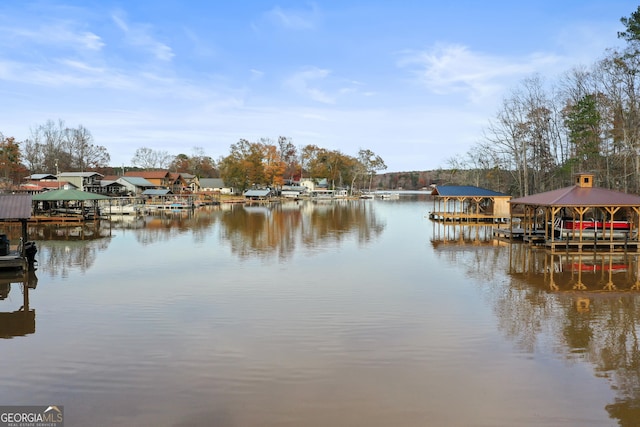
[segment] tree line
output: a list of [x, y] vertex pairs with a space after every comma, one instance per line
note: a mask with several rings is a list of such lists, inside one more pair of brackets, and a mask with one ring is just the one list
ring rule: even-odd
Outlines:
[[448, 169], [450, 181], [486, 187], [517, 196], [524, 196], [570, 185], [577, 172], [592, 172], [598, 180], [597, 185], [640, 194], [640, 7], [629, 16], [620, 18], [625, 30], [618, 33], [618, 38], [625, 41], [624, 48], [607, 50], [602, 58], [592, 66], [570, 69], [556, 82], [548, 83], [539, 74], [525, 79], [504, 98], [501, 106], [490, 121], [478, 143], [474, 144], [466, 154], [449, 160]]
[[[168, 169], [173, 172], [189, 173], [199, 177], [223, 178], [226, 184], [240, 190], [257, 187], [279, 188], [287, 181], [297, 181], [303, 177], [326, 179], [331, 187], [370, 188], [377, 172], [386, 169], [383, 159], [369, 149], [360, 149], [356, 156], [347, 155], [338, 150], [331, 150], [313, 145], [298, 147], [287, 137], [279, 137], [276, 143], [265, 137], [255, 142], [242, 139], [231, 145], [229, 154], [216, 160], [206, 155], [202, 147], [194, 147], [190, 155], [183, 153], [172, 155], [166, 151], [143, 147], [137, 149], [127, 169], [148, 170]], [[18, 143], [13, 137], [4, 137], [0, 132], [0, 165], [3, 171], [3, 188], [18, 184], [29, 174], [47, 173], [54, 174], [66, 171], [94, 171], [107, 175], [122, 175], [125, 169], [109, 166], [110, 156], [106, 147], [96, 144], [89, 130], [81, 125], [76, 128], [68, 127], [63, 120], [50, 121], [32, 128], [30, 138]]]

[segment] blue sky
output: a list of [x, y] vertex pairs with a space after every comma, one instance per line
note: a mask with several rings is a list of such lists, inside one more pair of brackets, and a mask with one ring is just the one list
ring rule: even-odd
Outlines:
[[359, 149], [371, 149], [385, 160], [389, 172], [445, 168], [449, 159], [463, 155], [478, 141], [505, 96], [523, 79], [538, 74], [551, 82], [572, 68], [590, 65], [605, 54], [605, 49], [621, 45], [616, 33], [624, 28], [619, 21], [637, 9], [638, 3], [617, 0], [461, 1], [320, 0], [313, 2], [283, 1], [219, 1], [160, 0], [118, 1], [106, 0], [60, 1], [2, 0], [0, 10], [0, 133], [21, 140], [29, 138], [31, 129], [50, 120], [62, 120], [70, 127], [84, 126], [92, 133], [96, 144], [107, 147], [113, 166], [129, 165], [137, 148], [145, 147], [177, 154], [191, 154], [196, 146], [215, 159], [228, 154], [230, 145], [242, 138], [253, 141], [287, 136], [299, 147], [310, 144], [356, 156]]

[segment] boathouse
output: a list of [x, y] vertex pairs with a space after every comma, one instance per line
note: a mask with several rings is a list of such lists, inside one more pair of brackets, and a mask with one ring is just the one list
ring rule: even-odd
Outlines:
[[506, 222], [510, 216], [509, 195], [502, 193], [474, 186], [457, 186], [450, 185], [446, 186], [437, 186], [431, 193], [433, 197], [433, 210], [429, 213], [429, 217], [434, 220], [443, 221], [484, 222]]
[[90, 218], [96, 219], [99, 217], [98, 200], [111, 200], [111, 197], [95, 193], [69, 188], [60, 188], [62, 189], [52, 190], [32, 196], [34, 205], [33, 208], [34, 215], [31, 217], [31, 221], [38, 222], [46, 221], [51, 222], [83, 221]]
[[640, 214], [640, 196], [593, 186], [594, 176], [588, 173], [583, 173], [576, 176], [574, 185], [567, 187], [511, 200], [510, 230], [507, 234], [513, 237], [519, 234], [530, 243], [543, 244], [551, 250], [572, 250], [585, 251], [608, 250], [630, 250], [637, 251], [639, 245], [638, 238]]
[[[27, 228], [27, 222], [31, 215], [32, 194], [0, 194], [0, 221], [3, 225], [18, 222], [21, 224], [21, 244], [17, 245], [17, 251], [12, 251], [9, 244], [8, 236], [4, 233], [0, 234], [0, 269], [19, 269], [26, 270], [32, 261], [31, 255], [36, 255], [28, 253], [30, 249], [26, 244], [28, 235]], [[30, 247], [35, 250], [35, 245]]]

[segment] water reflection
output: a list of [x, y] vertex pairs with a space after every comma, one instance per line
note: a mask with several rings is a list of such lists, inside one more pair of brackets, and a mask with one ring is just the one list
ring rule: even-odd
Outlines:
[[[74, 409], [74, 425], [139, 425], [384, 425], [423, 426], [515, 425], [522, 426], [599, 425], [633, 425], [637, 420], [638, 395], [637, 293], [634, 289], [638, 260], [587, 260], [560, 258], [519, 245], [493, 241], [490, 227], [436, 229], [424, 218], [425, 204], [398, 200], [324, 204], [230, 205], [195, 210], [192, 215], [147, 216], [136, 226], [111, 226], [112, 237], [80, 240], [38, 240], [41, 280], [30, 304], [38, 306], [38, 335], [5, 342], [1, 352], [12, 368], [0, 372], [0, 393], [15, 403], [56, 399]], [[18, 312], [23, 303], [16, 286], [0, 291], [0, 312]], [[237, 257], [256, 259], [238, 267]], [[260, 262], [278, 256], [286, 262]]]
[[[27, 271], [12, 271], [0, 273], [0, 300], [3, 304], [0, 304], [0, 338], [4, 339], [27, 335], [35, 333], [35, 309], [30, 308], [29, 295], [29, 291], [36, 288], [38, 280], [34, 270]], [[4, 302], [8, 299], [12, 289], [12, 285], [18, 285], [22, 293], [22, 304], [19, 308], [9, 311], [5, 311]]]
[[206, 230], [210, 229], [217, 221], [222, 212], [221, 206], [204, 206], [193, 210], [189, 209], [177, 210], [167, 210], [159, 211], [152, 215], [145, 217], [143, 222], [139, 228], [140, 232], [136, 233], [136, 240], [143, 245], [148, 245], [159, 242], [168, 241], [177, 236], [189, 233], [193, 236], [196, 242], [202, 242], [205, 240]]
[[67, 278], [71, 271], [78, 270], [83, 273], [93, 266], [100, 252], [106, 251], [111, 241], [110, 237], [94, 240], [84, 240], [76, 241], [58, 240], [38, 241], [38, 254], [36, 259], [39, 271], [43, 272], [53, 277], [58, 276]]
[[639, 256], [635, 254], [586, 254], [554, 253], [514, 244], [511, 251], [509, 273], [514, 280], [509, 291], [501, 296], [497, 303], [501, 326], [507, 334], [521, 344], [528, 343], [530, 347], [548, 332], [553, 338], [557, 352], [567, 360], [588, 362], [593, 365], [596, 376], [606, 379], [616, 394], [616, 400], [605, 407], [611, 417], [618, 420], [620, 426], [636, 426], [640, 417], [640, 344], [638, 336], [638, 322], [640, 318], [639, 279]]
[[338, 243], [354, 236], [359, 244], [363, 244], [382, 233], [384, 226], [377, 218], [371, 204], [357, 201], [327, 203], [293, 202], [271, 205], [242, 205], [234, 206], [232, 214], [221, 216], [221, 224], [224, 238], [229, 241], [233, 252], [241, 258], [253, 256], [265, 257], [272, 255], [284, 260], [291, 255], [299, 244], [306, 248], [326, 246], [327, 241]]
[[29, 223], [27, 230], [29, 240], [37, 241], [46, 240], [86, 240], [101, 239], [110, 235], [109, 225], [108, 221], [87, 221], [80, 223]]
[[116, 217], [111, 221], [101, 221], [81, 226], [64, 226], [49, 224], [37, 224], [29, 226], [29, 238], [37, 240], [39, 249], [37, 261], [41, 271], [52, 276], [67, 277], [70, 271], [75, 269], [84, 272], [94, 264], [99, 253], [107, 249], [112, 239], [117, 237], [119, 233], [132, 233], [136, 241], [144, 246], [170, 241], [182, 235], [190, 235], [196, 243], [202, 243], [211, 238], [211, 230], [216, 224], [220, 228], [219, 236], [230, 248], [233, 254], [241, 258], [257, 256], [262, 258], [274, 256], [284, 260], [301, 247], [309, 249], [326, 246], [329, 242], [337, 244], [353, 237], [360, 244], [365, 244], [383, 232], [385, 225], [376, 217], [373, 205], [360, 201], [319, 204], [308, 202], [295, 202], [265, 205], [232, 204], [203, 207], [195, 210], [179, 211], [167, 211], [157, 215], [122, 217]]
[[438, 248], [443, 245], [480, 244], [493, 244], [494, 240], [492, 235], [495, 225], [480, 224], [448, 223], [431, 220], [433, 231], [430, 240], [434, 248]]
[[638, 254], [632, 253], [615, 253], [611, 254], [593, 253], [572, 253], [568, 252], [556, 253], [529, 247], [519, 244], [513, 244], [510, 251], [510, 275], [525, 277], [528, 282], [546, 290], [562, 292], [593, 291], [640, 291], [640, 274], [638, 262]]

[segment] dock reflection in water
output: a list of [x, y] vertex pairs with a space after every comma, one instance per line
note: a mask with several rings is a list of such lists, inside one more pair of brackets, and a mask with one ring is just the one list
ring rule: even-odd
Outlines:
[[9, 296], [13, 288], [17, 288], [13, 292], [21, 292], [21, 306], [11, 311], [0, 311], [0, 339], [12, 338], [31, 334], [35, 333], [35, 309], [30, 308], [29, 291], [36, 288], [38, 280], [35, 271], [31, 270], [25, 271], [12, 271], [0, 272], [0, 300], [6, 300]]
[[[557, 340], [557, 351], [564, 353], [567, 359], [588, 361], [593, 367], [595, 375], [608, 381], [616, 396], [614, 401], [605, 406], [612, 419], [617, 419], [622, 426], [638, 425], [640, 418], [640, 344], [638, 327], [640, 318], [640, 272], [639, 255], [634, 253], [581, 254], [577, 253], [553, 253], [520, 245], [513, 245], [510, 260], [510, 275], [530, 287], [528, 300], [539, 309], [531, 311], [536, 316], [511, 315], [504, 324], [512, 323], [509, 329], [516, 337], [531, 326], [540, 323], [540, 329], [551, 328]], [[538, 305], [545, 300], [544, 306]]]

